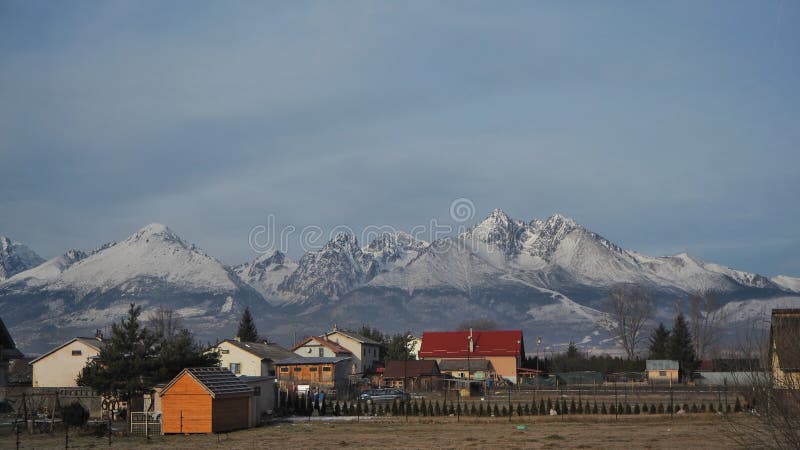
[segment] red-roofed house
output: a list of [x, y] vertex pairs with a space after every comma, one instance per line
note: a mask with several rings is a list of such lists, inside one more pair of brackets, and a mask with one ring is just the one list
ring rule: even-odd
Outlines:
[[512, 382], [517, 382], [517, 368], [521, 366], [524, 355], [524, 343], [522, 330], [503, 330], [473, 331], [468, 331], [430, 332], [423, 332], [422, 345], [418, 355], [420, 359], [435, 359], [439, 363], [443, 359], [468, 359], [472, 358], [489, 360], [496, 373]]

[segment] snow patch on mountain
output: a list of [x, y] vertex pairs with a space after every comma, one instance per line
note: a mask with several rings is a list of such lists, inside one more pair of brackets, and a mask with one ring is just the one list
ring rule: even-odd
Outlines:
[[20, 284], [27, 287], [42, 286], [54, 281], [67, 269], [77, 262], [87, 257], [85, 253], [79, 250], [71, 250], [62, 255], [51, 259], [31, 269], [18, 273], [4, 282], [0, 282], [0, 285], [9, 285]]
[[771, 279], [772, 282], [784, 289], [787, 290], [800, 293], [800, 278], [786, 276], [784, 275], [779, 275]]
[[730, 302], [723, 306], [722, 311], [722, 317], [724, 317], [727, 323], [751, 323], [754, 328], [769, 325], [772, 310], [782, 308], [800, 308], [800, 296], [784, 296], [767, 299], [754, 299]]
[[21, 243], [13, 241], [7, 237], [0, 235], [0, 281], [5, 280], [19, 273], [39, 265], [45, 261], [42, 258], [27, 246]]

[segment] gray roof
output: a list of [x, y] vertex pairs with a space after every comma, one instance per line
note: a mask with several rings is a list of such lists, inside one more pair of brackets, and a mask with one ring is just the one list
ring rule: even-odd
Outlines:
[[201, 367], [197, 368], [189, 368], [185, 369], [179, 374], [161, 391], [162, 397], [171, 387], [185, 372], [191, 376], [199, 383], [214, 397], [249, 395], [254, 391], [226, 368], [214, 367]]
[[272, 376], [254, 376], [240, 375], [242, 376], [238, 376], [238, 379], [245, 383], [256, 382], [271, 381], [276, 379], [276, 377]]
[[334, 333], [340, 333], [362, 343], [380, 346], [382, 345], [381, 343], [357, 333], [348, 331], [338, 330], [339, 329], [328, 333], [324, 336], [328, 336]]
[[349, 357], [303, 357], [295, 355], [294, 357], [283, 359], [275, 362], [276, 365], [292, 365], [315, 364], [338, 363], [342, 361], [349, 360]]
[[679, 365], [678, 361], [670, 360], [646, 360], [646, 370], [650, 371], [653, 370], [679, 370]]
[[441, 372], [464, 371], [491, 371], [492, 369], [491, 363], [488, 359], [479, 359], [442, 359], [439, 364], [439, 368]]
[[276, 344], [268, 344], [261, 342], [242, 342], [230, 339], [221, 342], [227, 342], [239, 348], [263, 359], [277, 360], [291, 357], [294, 353]]

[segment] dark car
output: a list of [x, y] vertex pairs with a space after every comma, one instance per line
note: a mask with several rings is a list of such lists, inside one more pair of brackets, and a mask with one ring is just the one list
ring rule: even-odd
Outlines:
[[399, 389], [389, 388], [383, 389], [373, 389], [362, 392], [360, 399], [368, 403], [391, 403], [396, 400], [403, 402], [407, 402], [411, 399], [411, 395], [408, 393]]

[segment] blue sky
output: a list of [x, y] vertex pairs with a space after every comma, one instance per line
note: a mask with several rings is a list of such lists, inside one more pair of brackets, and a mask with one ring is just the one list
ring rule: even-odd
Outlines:
[[435, 218], [447, 221], [450, 202], [463, 196], [474, 201], [477, 219], [498, 207], [524, 220], [562, 212], [622, 246], [658, 256], [686, 251], [708, 260], [759, 273], [800, 276], [800, 94], [800, 3], [779, 1], [627, 2], [214, 2], [4, 1], [0, 12], [0, 231], [50, 258], [71, 248], [91, 249], [104, 242], [122, 239], [148, 222], [162, 222], [228, 264], [253, 258], [247, 239], [251, 228], [275, 213], [279, 225], [359, 226], [388, 224], [407, 229]]

